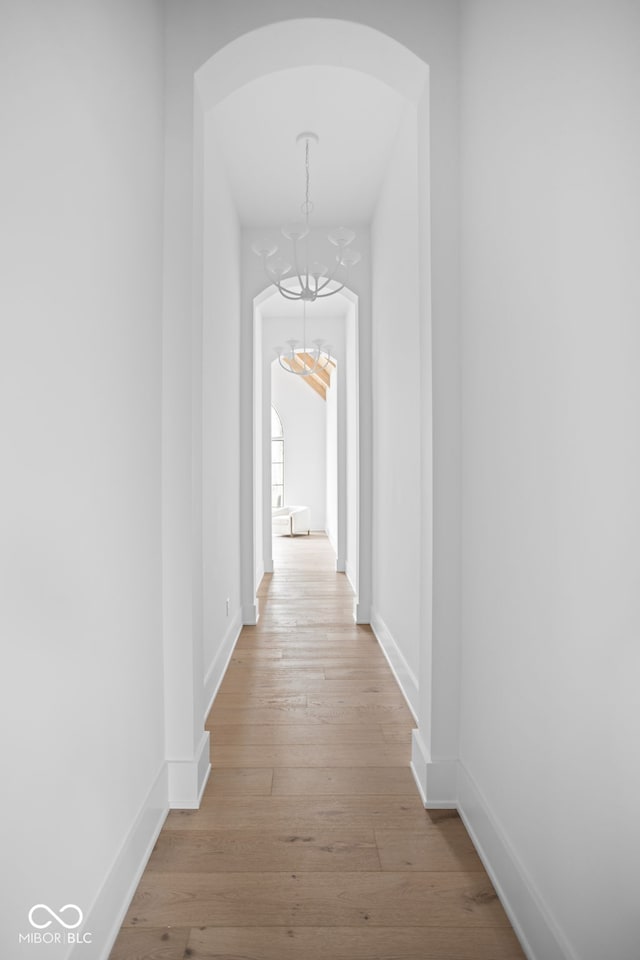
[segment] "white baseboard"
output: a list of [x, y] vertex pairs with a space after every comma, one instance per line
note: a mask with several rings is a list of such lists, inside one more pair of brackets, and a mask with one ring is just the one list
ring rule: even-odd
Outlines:
[[189, 759], [171, 760], [167, 762], [169, 805], [171, 809], [198, 809], [210, 772], [210, 755], [209, 732], [204, 730], [202, 737], [193, 757]]
[[475, 782], [463, 764], [458, 764], [458, 810], [520, 942], [528, 960], [580, 960], [577, 956], [556, 924], [548, 908], [537, 891], [534, 883], [510, 844], [504, 832], [491, 813], [488, 805]]
[[81, 932], [91, 936], [91, 942], [75, 944], [69, 955], [69, 960], [107, 960], [168, 812], [168, 785], [166, 764], [163, 764], [129, 832], [90, 909], [85, 910], [85, 917]]
[[327, 529], [322, 532], [324, 532], [336, 557], [336, 567], [335, 565], [336, 572], [343, 573], [347, 572], [346, 558], [340, 556], [337, 543], [334, 539], [332, 535]]
[[356, 573], [355, 569], [353, 565], [347, 561], [345, 561], [345, 567], [344, 571], [355, 595], [357, 596]]
[[418, 682], [415, 675], [407, 663], [395, 639], [387, 626], [376, 610], [372, 608], [370, 619], [371, 626], [373, 631], [412, 713], [417, 724], [419, 697]]
[[214, 659], [206, 674], [204, 684], [204, 701], [206, 705], [204, 718], [205, 722], [225, 673], [243, 626], [239, 609], [229, 625]]
[[412, 731], [412, 750], [411, 769], [424, 805], [428, 809], [454, 809], [457, 805], [457, 773], [458, 763], [456, 759], [432, 760], [419, 728]]

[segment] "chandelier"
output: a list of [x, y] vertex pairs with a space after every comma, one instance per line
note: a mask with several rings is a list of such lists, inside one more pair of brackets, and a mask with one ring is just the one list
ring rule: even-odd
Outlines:
[[319, 372], [335, 362], [332, 353], [332, 346], [321, 339], [316, 339], [311, 342], [311, 348], [307, 347], [306, 314], [307, 301], [303, 299], [302, 341], [294, 339], [287, 340], [288, 347], [287, 351], [281, 346], [275, 347], [275, 356], [281, 368], [289, 373], [305, 377]]
[[305, 142], [305, 199], [301, 206], [304, 220], [282, 226], [281, 231], [285, 238], [291, 242], [293, 265], [282, 256], [276, 256], [279, 247], [267, 241], [254, 243], [251, 248], [262, 260], [266, 275], [285, 299], [305, 302], [311, 302], [334, 295], [343, 289], [348, 279], [349, 269], [360, 261], [361, 254], [349, 247], [355, 237], [355, 231], [344, 227], [338, 227], [328, 233], [328, 239], [337, 249], [332, 267], [315, 260], [310, 262], [309, 241], [310, 228], [309, 217], [314, 208], [310, 198], [310, 172], [309, 155], [311, 142], [318, 143], [320, 138], [310, 130], [297, 135], [296, 142]]

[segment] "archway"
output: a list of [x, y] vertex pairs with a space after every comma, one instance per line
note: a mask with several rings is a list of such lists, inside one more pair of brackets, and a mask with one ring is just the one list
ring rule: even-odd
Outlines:
[[[428, 69], [425, 63], [400, 44], [383, 34], [361, 24], [327, 19], [305, 19], [276, 23], [244, 35], [221, 50], [196, 72], [195, 150], [196, 157], [195, 204], [197, 217], [201, 205], [206, 115], [241, 89], [264, 77], [314, 66], [330, 69], [351, 71], [394, 90], [403, 100], [417, 108], [417, 120], [422, 131], [420, 148], [426, 158], [428, 137]], [[241, 335], [241, 355], [245, 360], [240, 388], [241, 393], [242, 523], [242, 611], [244, 624], [256, 623], [259, 613], [256, 594], [262, 562], [256, 535], [256, 518], [262, 511], [253, 480], [255, 462], [261, 458], [254, 428], [256, 371], [246, 359], [254, 355], [255, 331], [252, 324], [253, 300], [261, 290], [252, 254], [247, 255], [248, 242], [243, 242], [242, 260]], [[360, 418], [359, 429], [358, 605], [356, 616], [358, 622], [369, 623], [371, 615], [372, 581], [371, 541], [372, 480], [371, 288], [369, 280], [366, 289], [360, 291], [360, 323], [358, 386]], [[428, 187], [427, 182], [416, 202], [423, 205], [424, 237], [420, 239], [426, 246], [428, 215]], [[423, 304], [425, 327], [429, 329], [427, 276]], [[200, 251], [202, 242], [202, 223], [196, 223], [195, 248]], [[202, 288], [197, 259], [194, 289]], [[424, 168], [425, 182], [429, 170], [425, 163]]]
[[[336, 362], [334, 389], [335, 409], [335, 492], [334, 521], [325, 527], [336, 556], [336, 570], [347, 574], [356, 598], [359, 594], [359, 442], [359, 401], [357, 387], [359, 372], [359, 340], [358, 295], [346, 287], [331, 299], [331, 308], [312, 310], [309, 318], [311, 339], [316, 333], [331, 341]], [[259, 504], [254, 529], [258, 567], [255, 577], [257, 587], [264, 572], [273, 572], [268, 451], [269, 436], [268, 413], [272, 400], [270, 371], [274, 347], [291, 333], [295, 308], [281, 299], [272, 287], [266, 287], [254, 300], [254, 369], [260, 371], [257, 379], [254, 412], [254, 434], [262, 454], [254, 463], [255, 500]], [[358, 619], [358, 605], [356, 600], [354, 619]]]
[[[165, 529], [175, 535], [180, 517], [185, 517], [184, 498], [191, 504], [189, 523], [192, 534], [191, 565], [179, 570], [175, 556], [168, 555], [173, 537], [168, 535], [165, 548], [166, 607], [169, 617], [188, 594], [190, 616], [184, 603], [183, 623], [192, 625], [192, 648], [185, 663], [184, 635], [179, 635], [171, 623], [166, 633], [167, 669], [167, 736], [170, 754], [181, 755], [182, 771], [188, 764], [196, 779], [195, 796], [202, 790], [207, 740], [200, 737], [199, 716], [204, 717], [207, 702], [214, 693], [234, 643], [228, 633], [209, 670], [201, 652], [203, 628], [198, 616], [203, 600], [202, 570], [197, 569], [202, 525], [202, 387], [201, 346], [203, 310], [204, 158], [205, 119], [209, 111], [239, 87], [265, 74], [312, 64], [338, 68], [346, 65], [396, 89], [414, 107], [417, 120], [419, 234], [416, 239], [419, 249], [420, 327], [422, 331], [419, 345], [426, 390], [421, 408], [424, 426], [421, 432], [421, 467], [426, 491], [421, 527], [424, 533], [421, 608], [421, 636], [418, 710], [427, 730], [431, 729], [431, 569], [432, 546], [431, 501], [431, 384], [429, 254], [429, 138], [428, 71], [426, 64], [400, 44], [376, 30], [348, 21], [305, 19], [273, 24], [242, 36], [219, 51], [195, 73], [194, 154], [191, 361], [192, 432], [191, 471], [176, 486], [167, 486], [164, 501]], [[369, 622], [372, 592], [371, 548], [372, 474], [371, 291], [361, 295], [360, 306], [363, 317], [358, 349], [359, 361], [358, 393], [360, 413], [359, 456], [359, 621]], [[241, 622], [254, 623], [258, 613], [255, 597], [256, 544], [254, 534], [257, 507], [253, 481], [256, 441], [253, 428], [254, 404], [254, 373], [251, 362], [240, 365], [240, 470]], [[240, 357], [253, 357], [253, 298], [257, 291], [241, 281], [245, 264], [238, 264], [241, 291], [239, 297]], [[414, 764], [421, 789], [426, 793], [426, 769], [429, 762], [429, 745], [417, 737]], [[165, 461], [169, 462], [177, 439], [177, 429], [170, 417], [165, 432]], [[169, 309], [166, 313], [166, 343], [177, 342], [181, 326]], [[171, 375], [164, 408], [171, 406]], [[202, 679], [206, 671], [205, 691]]]

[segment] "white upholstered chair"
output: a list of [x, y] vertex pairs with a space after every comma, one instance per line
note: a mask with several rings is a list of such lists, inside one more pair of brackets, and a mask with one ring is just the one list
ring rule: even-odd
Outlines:
[[287, 535], [291, 536], [310, 533], [310, 509], [306, 506], [297, 505], [299, 506], [288, 506], [272, 508], [272, 528], [274, 535]]

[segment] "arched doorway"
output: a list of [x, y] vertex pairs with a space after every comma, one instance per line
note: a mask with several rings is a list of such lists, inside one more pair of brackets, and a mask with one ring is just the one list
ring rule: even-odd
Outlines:
[[[198, 783], [202, 780], [206, 742], [199, 739], [198, 722], [224, 668], [226, 649], [233, 649], [228, 629], [211, 665], [202, 654], [203, 627], [198, 612], [206, 600], [207, 580], [198, 567], [198, 556], [206, 552], [207, 530], [202, 551], [198, 541], [202, 536], [202, 445], [203, 428], [202, 385], [207, 376], [198, 347], [202, 339], [207, 262], [205, 241], [229, 247], [229, 235], [216, 236], [214, 222], [205, 223], [205, 142], [207, 115], [235, 91], [259, 77], [312, 65], [330, 69], [350, 69], [389, 87], [414, 107], [417, 129], [419, 180], [415, 203], [419, 212], [418, 259], [426, 268], [419, 276], [421, 341], [413, 346], [422, 353], [426, 390], [422, 411], [425, 425], [421, 435], [423, 476], [431, 475], [431, 429], [428, 142], [428, 70], [424, 62], [388, 36], [361, 25], [344, 21], [307, 19], [274, 24], [246, 34], [220, 50], [195, 73], [194, 156], [191, 359], [191, 470], [167, 486], [164, 499], [164, 525], [167, 530], [165, 576], [168, 628], [165, 643], [169, 668], [166, 679], [168, 740], [189, 765], [196, 768]], [[260, 508], [253, 481], [258, 453], [254, 428], [255, 388], [254, 352], [253, 300], [261, 288], [256, 278], [252, 282], [241, 228], [234, 239], [243, 249], [235, 267], [240, 290], [236, 309], [225, 315], [224, 323], [238, 323], [239, 461], [240, 614], [242, 623], [254, 623], [258, 614], [255, 592], [257, 563], [255, 529]], [[360, 293], [359, 307], [362, 320], [358, 345], [359, 459], [358, 484], [358, 620], [369, 623], [372, 597], [372, 445], [371, 282]], [[423, 546], [426, 589], [421, 599], [421, 619], [425, 632], [418, 685], [424, 692], [426, 718], [430, 713], [431, 661], [431, 522], [426, 520]], [[188, 565], [179, 566], [175, 555], [168, 554], [188, 502], [192, 507], [186, 519], [193, 538]], [[172, 448], [185, 446], [170, 415], [165, 428], [165, 461], [171, 463]], [[184, 632], [175, 630], [176, 612], [192, 633], [193, 649], [185, 668]], [[165, 342], [177, 343], [182, 331], [169, 309]], [[168, 369], [166, 409], [171, 405], [172, 371]], [[184, 380], [186, 352], [179, 346], [180, 377]], [[431, 511], [431, 494], [424, 503], [425, 515]]]
[[[359, 400], [357, 388], [359, 373], [359, 341], [358, 296], [348, 287], [331, 298], [330, 306], [317, 304], [320, 309], [310, 312], [309, 324], [316, 323], [317, 327], [310, 326], [310, 336], [321, 333], [331, 341], [336, 362], [329, 404], [334, 421], [331, 426], [335, 500], [328, 508], [329, 517], [323, 517], [321, 529], [325, 530], [336, 556], [336, 570], [347, 574], [356, 598], [359, 594], [359, 477], [360, 467], [359, 444]], [[268, 410], [271, 404], [272, 365], [274, 347], [296, 328], [295, 307], [283, 302], [272, 287], [266, 287], [254, 300], [254, 370], [259, 371], [254, 382], [255, 400], [253, 430], [262, 455], [254, 460], [255, 498], [259, 505], [255, 520], [254, 535], [258, 565], [255, 576], [257, 588], [264, 572], [273, 572], [270, 502]], [[359, 618], [356, 600], [353, 619]]]
[[[328, 19], [305, 19], [272, 24], [238, 38], [205, 63], [196, 74], [196, 212], [199, 194], [204, 194], [198, 171], [202, 168], [202, 179], [206, 177], [205, 144], [205, 118], [222, 104], [234, 102], [232, 127], [239, 125], [234, 100], [238, 90], [247, 90], [261, 78], [286, 75], [286, 89], [290, 92], [297, 86], [297, 72], [312, 68], [351, 74], [361, 82], [376, 86], [372, 102], [377, 122], [384, 91], [392, 91], [395, 97], [418, 108], [416, 116], [424, 141], [428, 140], [428, 71], [425, 63], [389, 37], [360, 24]], [[244, 234], [242, 242], [241, 349], [241, 405], [242, 575], [242, 610], [244, 623], [251, 624], [259, 615], [256, 592], [262, 560], [257, 534], [262, 507], [253, 482], [256, 460], [262, 458], [254, 427], [256, 371], [250, 359], [254, 354], [256, 330], [252, 322], [253, 301], [264, 286], [258, 260], [250, 252], [249, 237]], [[371, 612], [372, 577], [371, 549], [372, 465], [371, 300], [371, 277], [367, 276], [358, 292], [361, 322], [358, 346], [359, 453], [358, 500], [358, 622], [369, 623]], [[260, 152], [267, 149], [270, 134], [250, 141], [246, 150]], [[426, 184], [421, 197], [414, 198], [425, 205], [424, 220], [428, 220]], [[200, 248], [201, 236], [196, 228], [195, 247]], [[196, 277], [196, 290], [201, 285]]]

